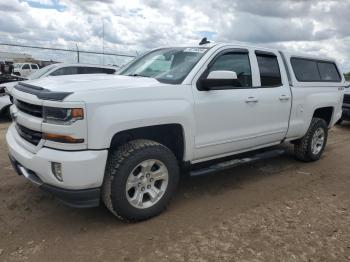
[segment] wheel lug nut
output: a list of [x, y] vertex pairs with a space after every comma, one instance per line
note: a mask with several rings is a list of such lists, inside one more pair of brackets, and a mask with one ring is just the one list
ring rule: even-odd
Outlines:
[[141, 191], [144, 191], [146, 189], [143, 187], [142, 186]]
[[138, 183], [138, 187], [142, 186], [141, 185], [141, 183]]
[[150, 176], [149, 172], [148, 174], [147, 172], [146, 177], [149, 178]]
[[147, 188], [150, 189], [151, 187], [152, 186], [148, 185]]
[[143, 180], [144, 178], [144, 176], [141, 176], [140, 179]]
[[154, 179], [152, 178], [151, 177], [150, 182], [153, 182]]

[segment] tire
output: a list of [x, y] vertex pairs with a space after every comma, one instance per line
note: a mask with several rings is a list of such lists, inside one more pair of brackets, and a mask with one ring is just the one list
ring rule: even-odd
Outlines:
[[4, 115], [6, 119], [11, 120], [10, 106], [8, 106], [4, 111]]
[[[307, 132], [303, 138], [298, 141], [294, 143], [294, 149], [295, 155], [297, 159], [306, 162], [310, 162], [318, 160], [321, 156], [323, 152], [327, 142], [328, 134], [328, 128], [327, 124], [324, 119], [317, 118], [313, 118], [311, 122], [310, 126]], [[316, 133], [318, 130], [322, 130], [323, 134], [323, 142], [320, 146], [321, 142], [317, 143], [319, 145], [317, 148], [313, 147], [314, 144], [312, 143], [314, 136], [317, 136]]]
[[[145, 220], [155, 216], [164, 211], [174, 192], [178, 184], [179, 178], [179, 169], [177, 160], [173, 153], [165, 146], [150, 140], [133, 140], [123, 145], [118, 149], [110, 153], [107, 164], [102, 190], [102, 199], [107, 208], [116, 216], [121, 220], [133, 222]], [[161, 180], [157, 180], [156, 175], [160, 171], [163, 177], [167, 173], [167, 179]], [[127, 183], [134, 186], [127, 192]], [[141, 180], [142, 173], [145, 177]], [[155, 164], [151, 165], [154, 160]], [[152, 176], [154, 178], [152, 183]], [[142, 189], [146, 191], [141, 192]]]

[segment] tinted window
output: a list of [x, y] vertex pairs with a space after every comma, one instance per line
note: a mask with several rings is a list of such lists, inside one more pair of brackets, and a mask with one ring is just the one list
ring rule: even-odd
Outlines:
[[26, 65], [23, 65], [22, 69], [30, 69], [29, 65], [28, 64], [24, 64]]
[[317, 65], [317, 62], [313, 60], [302, 59], [296, 58], [292, 58], [291, 61], [292, 66], [296, 77], [298, 81], [305, 82], [316, 81], [321, 81]]
[[281, 77], [279, 67], [278, 61], [276, 56], [264, 55], [257, 55], [257, 59], [260, 73], [261, 85], [261, 86], [265, 87], [272, 86], [278, 86], [282, 85]]
[[111, 74], [115, 73], [116, 70], [112, 69], [105, 68], [91, 67], [79, 67], [79, 74]]
[[322, 62], [318, 62], [318, 66], [321, 78], [321, 80], [326, 81], [332, 81], [337, 82], [341, 81], [341, 79], [336, 67], [334, 63]]
[[252, 80], [250, 64], [249, 59], [249, 55], [244, 53], [228, 53], [222, 55], [217, 58], [210, 68], [208, 73], [212, 71], [223, 70], [228, 71], [232, 71], [236, 72], [238, 79], [235, 84], [235, 87], [248, 87], [252, 86]]
[[78, 68], [76, 67], [64, 67], [59, 69], [58, 69], [50, 74], [52, 76], [67, 75], [71, 75], [78, 74]]
[[298, 81], [305, 82], [340, 82], [341, 78], [337, 68], [335, 64], [331, 62], [322, 61], [305, 59], [301, 58], [291, 58], [291, 63], [296, 77]]
[[38, 69], [37, 65], [32, 64], [31, 67], [31, 68], [35, 70]]

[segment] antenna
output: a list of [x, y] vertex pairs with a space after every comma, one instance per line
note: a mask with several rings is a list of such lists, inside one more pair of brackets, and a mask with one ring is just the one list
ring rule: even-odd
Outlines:
[[206, 37], [202, 38], [202, 39], [199, 44], [200, 45], [202, 45], [210, 43], [211, 42], [207, 40], [207, 37]]

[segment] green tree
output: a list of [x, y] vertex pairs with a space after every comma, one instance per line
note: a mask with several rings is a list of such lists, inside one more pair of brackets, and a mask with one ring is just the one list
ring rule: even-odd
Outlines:
[[349, 81], [350, 81], [350, 72], [344, 74], [346, 80]]

